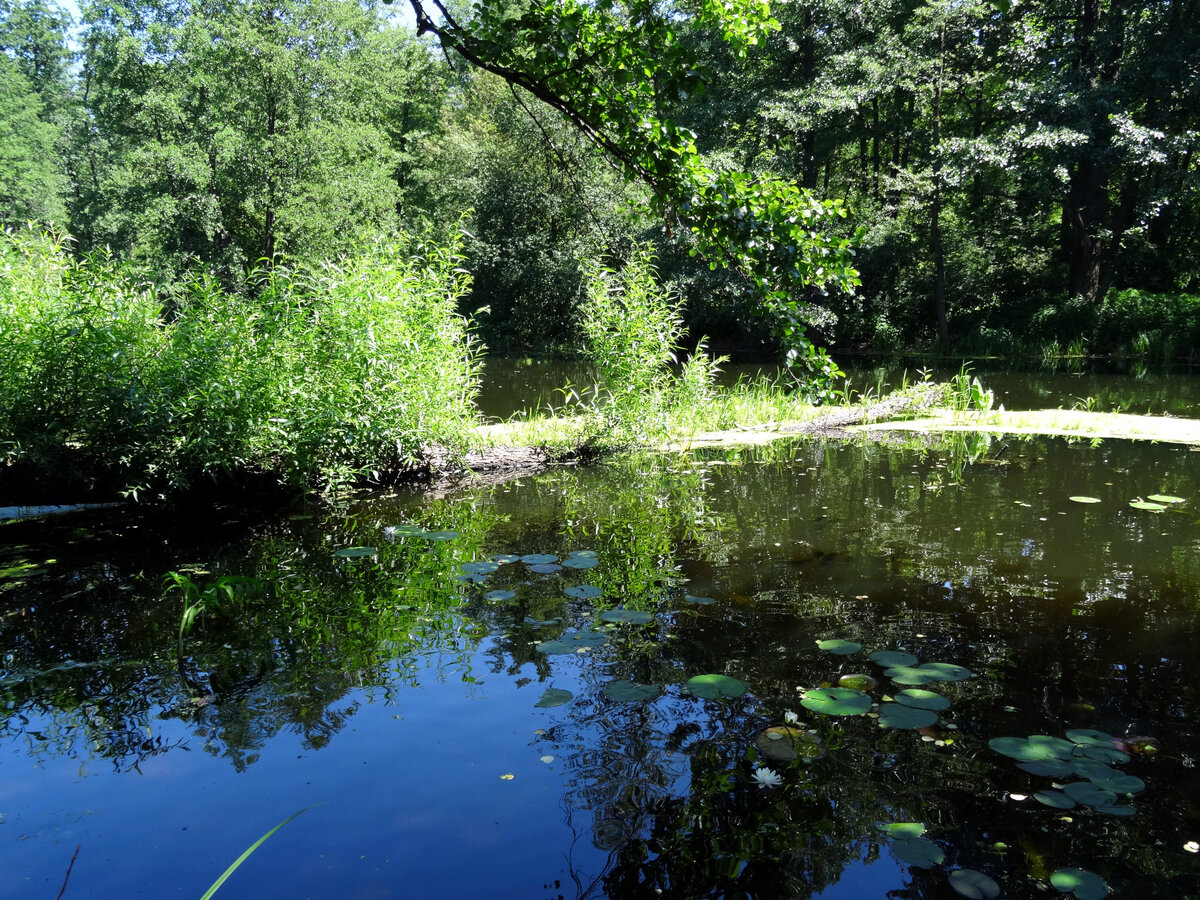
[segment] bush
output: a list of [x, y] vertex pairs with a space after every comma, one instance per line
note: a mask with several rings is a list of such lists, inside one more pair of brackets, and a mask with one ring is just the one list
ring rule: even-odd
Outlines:
[[478, 380], [478, 348], [455, 306], [468, 286], [456, 248], [411, 247], [402, 240], [377, 246], [356, 257], [254, 273], [247, 295], [228, 293], [203, 275], [172, 287], [170, 299], [102, 255], [71, 262], [61, 241], [41, 233], [5, 233], [0, 244], [0, 339], [9, 350], [0, 363], [0, 454], [8, 475], [118, 487], [129, 492], [182, 487], [198, 478], [264, 473], [287, 485], [331, 488], [406, 467], [429, 445], [464, 448]]

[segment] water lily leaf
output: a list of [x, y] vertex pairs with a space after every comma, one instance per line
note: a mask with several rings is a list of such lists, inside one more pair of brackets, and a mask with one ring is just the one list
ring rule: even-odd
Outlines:
[[1117, 765], [1126, 763], [1130, 761], [1130, 755], [1112, 746], [1089, 745], [1084, 747], [1084, 754], [1089, 758], [1106, 764]]
[[579, 550], [571, 551], [568, 555], [569, 557], [584, 558], [598, 558], [598, 552], [594, 550], [585, 549], [583, 550]]
[[607, 641], [607, 637], [601, 633], [590, 631], [581, 631], [562, 635], [559, 639], [539, 643], [535, 649], [548, 655], [573, 653], [583, 648], [594, 648], [602, 645]]
[[562, 566], [554, 563], [547, 563], [545, 564], [535, 564], [528, 567], [528, 571], [538, 574], [551, 574], [562, 570]]
[[484, 594], [484, 599], [493, 602], [497, 602], [515, 598], [516, 592], [509, 590], [494, 590]]
[[919, 689], [907, 689], [895, 693], [894, 700], [898, 703], [919, 709], [938, 711], [944, 710], [950, 707], [951, 703], [949, 699], [941, 695], [931, 691]]
[[818, 640], [816, 643], [819, 649], [834, 655], [849, 655], [859, 651], [863, 648], [860, 643], [838, 639], [829, 639], [825, 640]]
[[360, 558], [373, 556], [377, 555], [378, 551], [377, 547], [365, 546], [343, 548], [335, 551], [333, 555], [340, 558]]
[[451, 530], [427, 532], [422, 536], [430, 540], [437, 541], [449, 541], [458, 537], [460, 533]]
[[891, 823], [881, 826], [881, 830], [889, 836], [893, 838], [917, 838], [923, 836], [926, 831], [926, 827], [923, 823], [911, 822], [905, 822], [901, 823]]
[[784, 726], [773, 726], [760, 733], [756, 740], [756, 746], [762, 755], [775, 761], [790, 761], [799, 758], [810, 761], [823, 757], [827, 751], [824, 743], [819, 736], [809, 731], [786, 725]]
[[914, 665], [918, 662], [918, 657], [913, 654], [903, 651], [877, 651], [869, 654], [869, 659], [884, 667], [910, 667]]
[[1159, 503], [1150, 502], [1141, 500], [1130, 501], [1129, 506], [1136, 509], [1158, 512], [1166, 510], [1166, 505]]
[[1085, 504], [1094, 504], [1102, 501], [1098, 498], [1087, 496], [1070, 496], [1068, 499], [1075, 502]]
[[687, 689], [695, 696], [706, 699], [713, 699], [734, 698], [742, 696], [749, 688], [748, 684], [738, 679], [723, 675], [715, 674], [708, 674], [692, 677], [686, 683]]
[[684, 599], [686, 602], [698, 605], [710, 605], [716, 602], [714, 598], [689, 595], [685, 595]]
[[879, 712], [879, 723], [882, 727], [897, 729], [913, 729], [929, 727], [938, 721], [937, 713], [928, 709], [911, 707], [898, 703], [888, 702], [880, 705]]
[[985, 874], [972, 869], [960, 869], [949, 872], [949, 882], [952, 888], [959, 894], [972, 900], [995, 900], [1000, 894], [1000, 887], [995, 881]]
[[605, 694], [612, 700], [619, 702], [641, 702], [657, 696], [661, 689], [661, 685], [651, 684], [637, 684], [629, 680], [619, 680], [606, 685]]
[[1071, 809], [1075, 808], [1076, 804], [1075, 800], [1060, 791], [1052, 790], [1034, 792], [1032, 796], [1040, 803], [1049, 807], [1059, 809]]
[[1136, 808], [1130, 805], [1108, 805], [1106, 806], [1094, 807], [1095, 812], [1103, 814], [1125, 817], [1133, 816], [1136, 812]]
[[917, 670], [934, 674], [934, 680], [952, 682], [962, 681], [972, 677], [972, 672], [967, 668], [953, 664], [937, 662], [930, 662], [918, 666]]
[[877, 688], [878, 684], [875, 678], [865, 674], [855, 673], [840, 676], [838, 683], [838, 687], [848, 688], [865, 692], [869, 692]]
[[1074, 773], [1090, 781], [1097, 782], [1107, 779], [1124, 777], [1124, 773], [1109, 765], [1087, 758], [1080, 758], [1071, 760], [1071, 767]]
[[497, 571], [499, 567], [497, 563], [482, 561], [462, 563], [461, 569], [464, 573], [476, 575], [488, 575]]
[[1085, 746], [1093, 745], [1106, 746], [1114, 746], [1116, 738], [1107, 733], [1092, 729], [1075, 729], [1066, 731], [1066, 737], [1074, 743]]
[[520, 557], [520, 561], [529, 565], [549, 564], [558, 562], [558, 557], [550, 554], [528, 554]]
[[1027, 738], [1011, 737], [1001, 737], [989, 741], [989, 747], [999, 753], [1023, 761], [1035, 761], [1056, 758], [1062, 759], [1070, 757], [1073, 745], [1068, 741], [1043, 735], [1035, 735]]
[[896, 839], [892, 844], [892, 853], [907, 864], [921, 868], [931, 868], [942, 863], [945, 859], [945, 855], [941, 848], [931, 840], [921, 837]]
[[871, 707], [871, 697], [861, 691], [845, 688], [821, 688], [807, 691], [801, 703], [804, 707], [818, 713], [837, 716], [864, 715]]
[[1103, 878], [1090, 871], [1079, 868], [1060, 868], [1052, 873], [1050, 879], [1052, 885], [1062, 893], [1073, 893], [1078, 900], [1102, 900], [1109, 892], [1109, 887]]
[[427, 533], [424, 529], [419, 526], [408, 524], [396, 526], [389, 532], [395, 536], [411, 536], [424, 537]]
[[474, 584], [481, 583], [487, 580], [488, 575], [474, 574], [462, 574], [455, 576], [454, 580]]
[[489, 557], [489, 561], [498, 565], [504, 565], [513, 563], [519, 561], [520, 557], [514, 554], [500, 554]]
[[1079, 804], [1094, 807], [1106, 806], [1115, 804], [1117, 796], [1114, 792], [1104, 789], [1089, 781], [1071, 782], [1063, 787], [1063, 791], [1066, 795]]
[[592, 585], [581, 585], [564, 589], [565, 594], [572, 597], [582, 599], [593, 599], [601, 596], [603, 592], [600, 588]]
[[884, 674], [899, 684], [914, 685], [923, 685], [937, 680], [933, 673], [910, 666], [895, 666], [885, 669]]
[[1044, 759], [1018, 763], [1018, 768], [1033, 775], [1055, 778], [1065, 778], [1073, 774], [1073, 770], [1069, 762], [1054, 757]]
[[550, 708], [562, 705], [573, 699], [573, 694], [565, 690], [553, 688], [548, 688], [537, 702], [534, 707], [543, 708]]
[[646, 624], [654, 621], [654, 616], [650, 613], [641, 611], [624, 609], [611, 609], [600, 614], [600, 618], [605, 621], [609, 622], [625, 624]]
[[581, 570], [595, 567], [599, 565], [599, 559], [592, 557], [569, 557], [561, 561], [562, 566]]
[[562, 620], [559, 618], [553, 618], [541, 620], [530, 617], [526, 617], [525, 622], [534, 627], [546, 627], [561, 624]]
[[1120, 795], [1135, 794], [1139, 793], [1145, 789], [1145, 782], [1140, 778], [1113, 770], [1113, 774], [1106, 773], [1089, 777], [1090, 782], [1103, 789]]
[[1185, 502], [1185, 498], [1170, 495], [1158, 494], [1148, 495], [1146, 499], [1153, 502], [1161, 504], [1175, 504]]

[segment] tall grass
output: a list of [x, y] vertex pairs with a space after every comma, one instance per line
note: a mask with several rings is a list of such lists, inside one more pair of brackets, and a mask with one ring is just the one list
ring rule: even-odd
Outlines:
[[251, 274], [246, 293], [230, 293], [202, 274], [165, 291], [101, 254], [75, 261], [61, 239], [32, 230], [0, 236], [0, 485], [19, 477], [50, 482], [70, 479], [132, 492], [165, 491], [202, 480], [261, 473], [288, 485], [333, 488], [407, 467], [430, 445], [464, 449], [474, 418], [473, 400], [479, 377], [479, 348], [455, 307], [469, 285], [456, 248], [418, 245], [403, 238], [373, 246], [357, 256], [319, 263], [282, 263]]

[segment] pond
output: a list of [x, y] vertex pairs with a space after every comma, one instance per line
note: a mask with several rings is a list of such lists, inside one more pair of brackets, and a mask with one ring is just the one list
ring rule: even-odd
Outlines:
[[[806, 441], [754, 451], [630, 458], [447, 494], [404, 493], [269, 514], [100, 512], [4, 527], [1, 638], [5, 714], [0, 732], [1, 897], [55, 897], [78, 850], [63, 897], [199, 897], [229, 863], [269, 829], [303, 809], [234, 871], [218, 897], [988, 897], [993, 881], [1005, 897], [1059, 896], [1050, 880], [1080, 896], [1200, 897], [1200, 733], [1200, 456], [1183, 446], [957, 437], [933, 444]], [[221, 600], [180, 637], [184, 601]], [[164, 588], [167, 571], [195, 589]], [[1156, 494], [1163, 509], [1130, 507]]]

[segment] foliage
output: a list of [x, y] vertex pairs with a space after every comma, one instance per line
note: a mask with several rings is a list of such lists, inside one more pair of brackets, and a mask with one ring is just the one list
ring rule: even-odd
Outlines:
[[410, 466], [430, 444], [461, 448], [471, 421], [478, 366], [476, 345], [455, 307], [468, 286], [456, 247], [422, 246], [401, 238], [356, 255], [318, 264], [281, 265], [259, 274], [254, 297], [230, 294], [201, 274], [165, 293], [100, 254], [70, 261], [61, 242], [40, 233], [7, 232], [0, 244], [0, 338], [9, 349], [0, 372], [0, 432], [7, 436], [3, 451], [10, 475], [48, 479], [79, 470], [102, 485], [132, 491], [180, 487], [196, 480], [256, 471], [291, 485], [335, 487]]

